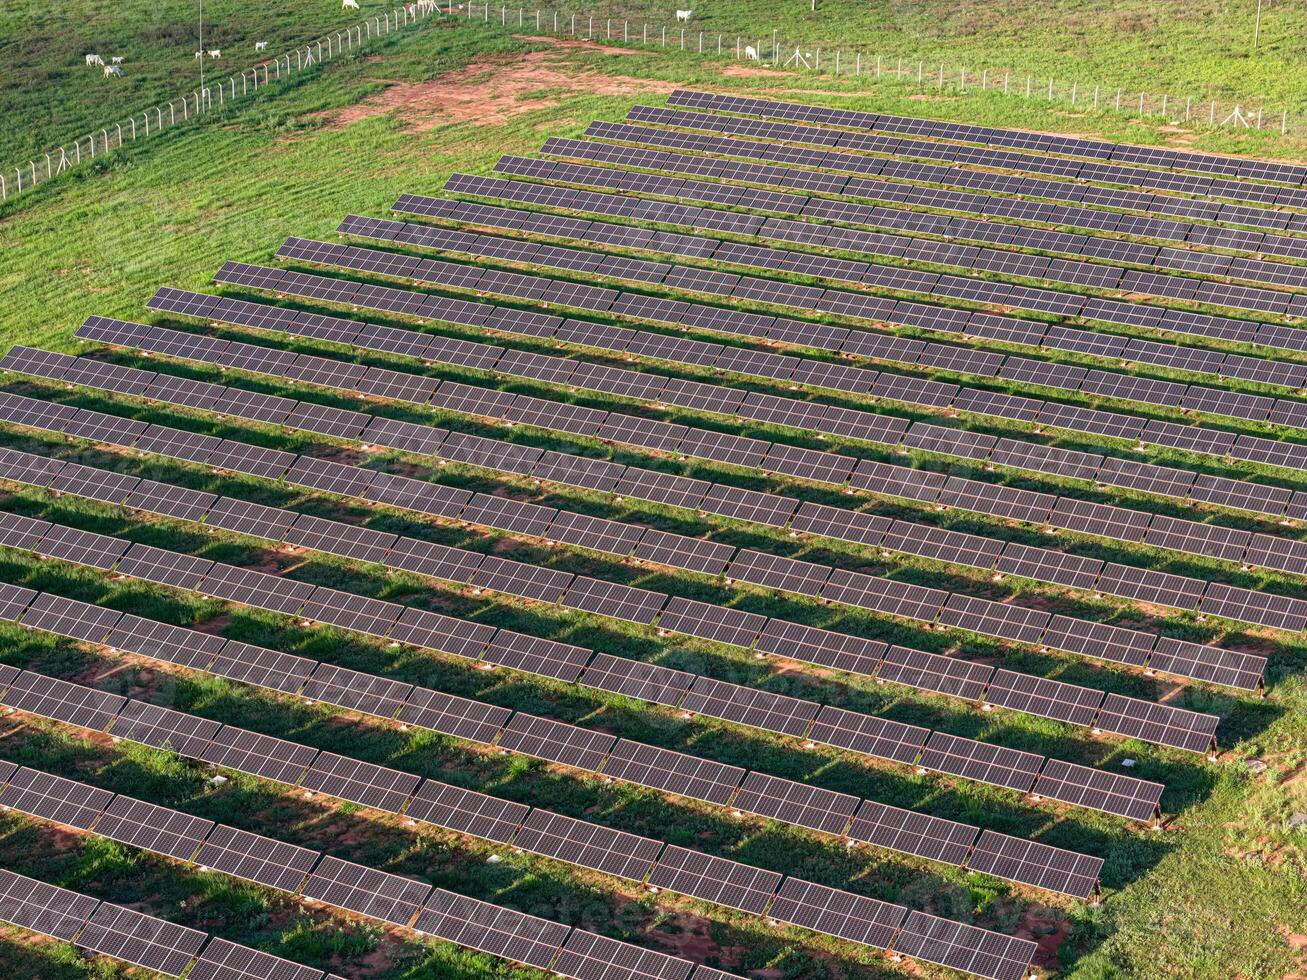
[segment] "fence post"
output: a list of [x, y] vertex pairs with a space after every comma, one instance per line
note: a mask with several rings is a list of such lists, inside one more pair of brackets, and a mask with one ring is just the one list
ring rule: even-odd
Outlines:
[[1215, 103], [1216, 102], [1212, 101], [1210, 109], [1209, 118], [1209, 124], [1215, 125]]
[[1161, 113], [1163, 116], [1167, 116], [1168, 98], [1169, 98], [1168, 94], [1164, 93], [1162, 100], [1162, 104]]
[[1262, 127], [1262, 120], [1263, 108], [1259, 106], [1257, 116], [1256, 128], [1260, 130]]
[[45, 154], [47, 178], [48, 180], [52, 175], [52, 168], [50, 155], [47, 151]]
[[[944, 64], [941, 62], [939, 71], [938, 82], [938, 87], [941, 91], [944, 85], [945, 69]], [[878, 57], [878, 75], [879, 73], [879, 55]]]
[[1287, 133], [1287, 110], [1282, 110], [1282, 119], [1280, 131], [1283, 136]]
[[1009, 92], [1009, 86], [1010, 76], [1008, 72], [1005, 72], [1004, 78], [1003, 89], [1004, 94], [1007, 95]]
[[1048, 98], [1051, 102], [1054, 98], [1054, 78], [1050, 77], [1049, 84], [1048, 94]]
[[4, 176], [0, 174], [0, 200], [3, 200], [7, 199], [7, 187]]
[[1144, 112], [1145, 94], [1141, 92], [1139, 100], [1139, 114], [1142, 116]]

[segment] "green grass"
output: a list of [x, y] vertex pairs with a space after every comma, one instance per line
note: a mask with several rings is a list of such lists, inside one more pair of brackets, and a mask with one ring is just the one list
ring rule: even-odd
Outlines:
[[[696, 55], [648, 53], [618, 56], [577, 49], [560, 56], [560, 71], [592, 73], [521, 101], [484, 87], [489, 107], [482, 119], [418, 129], [383, 113], [340, 128], [319, 113], [359, 103], [382, 90], [380, 78], [422, 83], [481, 59], [512, 68], [531, 47], [493, 28], [437, 24], [385, 44], [381, 62], [348, 59], [200, 127], [176, 130], [0, 207], [0, 346], [15, 342], [75, 349], [70, 333], [90, 312], [147, 320], [143, 302], [158, 284], [206, 288], [224, 259], [267, 260], [286, 234], [329, 238], [344, 213], [382, 214], [401, 192], [437, 193], [452, 169], [483, 171], [503, 152], [532, 152], [551, 133], [574, 132], [592, 118], [619, 118], [632, 104], [660, 100], [650, 85], [671, 82], [783, 95], [783, 80], [729, 77]], [[1157, 749], [1093, 742], [1058, 726], [1011, 717], [980, 717], [942, 698], [898, 697], [873, 685], [848, 684], [851, 706], [1063, 753], [1138, 754], [1141, 775], [1164, 774], [1181, 815], [1161, 837], [1124, 831], [1116, 821], [1081, 814], [1062, 821], [977, 788], [938, 789], [933, 782], [802, 751], [717, 723], [691, 722], [539, 681], [468, 671], [456, 662], [386, 650], [330, 630], [304, 630], [271, 616], [242, 613], [228, 623], [229, 635], [522, 708], [538, 710], [784, 775], [1046, 837], [1055, 843], [1109, 853], [1114, 888], [1102, 907], [1070, 910], [1070, 935], [1049, 970], [1075, 980], [1220, 980], [1288, 976], [1307, 968], [1284, 937], [1307, 932], [1307, 836], [1286, 830], [1288, 815], [1307, 809], [1307, 700], [1298, 648], [1289, 650], [1267, 703], [1241, 700], [1229, 726], [1230, 762], [1215, 766], [1178, 761]], [[718, 814], [560, 775], [537, 765], [364, 729], [321, 709], [255, 698], [229, 684], [182, 679], [160, 686], [160, 698], [194, 711], [506, 794], [595, 819], [712, 848], [744, 847], [741, 857], [807, 876], [848, 874], [843, 858], [772, 828], [727, 824]], [[765, 680], [757, 663], [713, 645], [652, 638], [596, 619], [464, 596], [418, 579], [314, 559], [295, 574], [634, 656], [647, 656], [732, 678]], [[1145, 12], [1133, 2], [1079, 28], [1053, 25], [1027, 2], [1006, 8], [1063, 61], [1145, 75], [1160, 63], [1145, 32], [1099, 26], [1130, 11], [1162, 22], [1169, 76], [1261, 88], [1260, 72], [1200, 57], [1196, 38], [1176, 43], [1170, 7]], [[1147, 141], [1166, 139], [1161, 130], [1110, 115], [1073, 115], [991, 93], [921, 101], [892, 86], [812, 78], [801, 85], [857, 107]], [[865, 865], [857, 888], [1011, 928], [1054, 921], [987, 881], [956, 881], [896, 858]], [[179, 623], [212, 615], [221, 608], [49, 562], [36, 563], [5, 553], [2, 577]], [[8, 507], [61, 515], [66, 522], [240, 561], [261, 554], [247, 542], [187, 537], [182, 525], [128, 521], [106, 508], [25, 494]], [[154, 867], [80, 849], [33, 871], [122, 901], [180, 894]], [[492, 900], [549, 908], [563, 893], [562, 879], [519, 863], [458, 865], [433, 843], [425, 867]], [[852, 948], [827, 961], [820, 945], [788, 953], [773, 934], [740, 921], [713, 931], [720, 945], [741, 944], [746, 967], [805, 980], [841, 975]], [[274, 938], [236, 899], [222, 903], [222, 922], [309, 962], [344, 956], [356, 974], [358, 948], [338, 949], [316, 924], [284, 924]], [[444, 945], [366, 975], [384, 977], [518, 978], [529, 975]], [[113, 976], [114, 968], [88, 970], [66, 949], [7, 934], [0, 959], [17, 977]], [[1010, 64], [983, 7], [942, 16], [934, 3], [900, 13], [919, 35], [953, 36], [963, 16], [984, 30], [951, 43]], [[91, 663], [84, 652], [11, 628], [2, 633], [6, 658], [72, 677]], [[1302, 156], [1302, 146], [1263, 134], [1217, 135], [1200, 146]], [[843, 36], [905, 44], [910, 32], [870, 31], [884, 11], [846, 8]], [[754, 609], [778, 615], [835, 617], [837, 611], [750, 594]], [[22, 870], [39, 850], [23, 835], [0, 838], [0, 865]], [[116, 785], [129, 792], [195, 785], [165, 771]], [[669, 574], [648, 584], [719, 597], [717, 584]], [[1292, 47], [1266, 61], [1291, 96], [1303, 81], [1275, 65], [1298, 55]], [[810, 696], [837, 691], [836, 683], [799, 674], [792, 690]], [[721, 18], [750, 16], [751, 30], [765, 20], [758, 8], [722, 0]], [[630, 78], [626, 95], [595, 95], [594, 77]], [[1278, 20], [1303, 16], [1288, 5], [1273, 7], [1264, 37], [1282, 36]], [[273, 491], [248, 480], [231, 491], [255, 500]], [[1255, 755], [1269, 763], [1266, 775], [1247, 774], [1239, 760]], [[587, 893], [568, 915], [612, 907]], [[1237, 43], [1218, 17], [1210, 30], [1220, 45]], [[922, 582], [942, 573], [928, 563], [908, 563]], [[860, 976], [902, 976], [901, 970], [862, 966]], [[902, 640], [924, 646], [930, 635], [903, 627]], [[1078, 29], [1093, 36], [1082, 49], [1065, 50]], [[59, 766], [68, 757], [47, 744], [41, 757]], [[834, 21], [834, 4], [819, 5], [817, 24]], [[789, 15], [795, 32], [807, 17], [800, 2]], [[868, 621], [851, 617], [831, 625], [867, 629]], [[485, 474], [462, 473], [450, 479], [485, 481]], [[568, 493], [592, 508], [600, 501]]]

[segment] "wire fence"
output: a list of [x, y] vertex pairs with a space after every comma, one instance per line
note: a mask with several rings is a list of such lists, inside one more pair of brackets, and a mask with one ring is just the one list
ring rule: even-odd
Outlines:
[[199, 118], [206, 113], [256, 93], [281, 80], [290, 78], [379, 38], [434, 16], [445, 16], [435, 0], [417, 0], [315, 40], [165, 103], [159, 104], [44, 153], [42, 158], [36, 158], [0, 173], [0, 202], [122, 147]]
[[108, 126], [0, 174], [0, 202], [116, 149], [255, 93], [278, 80], [291, 77], [400, 28], [436, 15], [495, 23], [508, 30], [602, 43], [695, 53], [774, 70], [870, 79], [912, 87], [915, 91], [957, 94], [980, 91], [1064, 105], [1087, 111], [1110, 110], [1140, 118], [1196, 127], [1256, 129], [1296, 135], [1307, 134], [1307, 118], [1268, 106], [1250, 106], [1197, 97], [1127, 91], [1123, 88], [986, 68], [978, 69], [919, 59], [890, 58], [855, 48], [810, 46], [781, 39], [778, 31], [754, 38], [699, 31], [682, 23], [671, 25], [577, 15], [550, 10], [476, 4], [417, 0], [305, 45], [208, 86]]

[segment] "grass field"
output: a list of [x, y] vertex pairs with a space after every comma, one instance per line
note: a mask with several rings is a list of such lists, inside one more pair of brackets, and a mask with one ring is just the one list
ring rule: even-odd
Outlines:
[[[90, 312], [146, 320], [144, 301], [159, 284], [206, 289], [222, 260], [267, 261], [287, 234], [331, 239], [342, 214], [384, 214], [401, 192], [437, 193], [451, 170], [485, 171], [501, 153], [534, 152], [547, 135], [573, 135], [593, 118], [618, 119], [636, 102], [661, 102], [675, 83], [781, 94], [788, 83], [770, 76], [729, 74], [691, 54], [621, 53], [514, 40], [493, 27], [433, 23], [378, 45], [376, 57], [347, 59], [202, 127], [174, 131], [0, 208], [0, 341], [75, 350], [71, 333]], [[1047, 970], [1074, 980], [1288, 978], [1307, 972], [1307, 836], [1286, 830], [1287, 815], [1307, 809], [1307, 649], [1301, 639], [1241, 638], [1275, 651], [1276, 674], [1267, 703], [1249, 702], [1225, 762], [1209, 766], [1145, 747], [1133, 755], [1173, 788], [1178, 824], [1161, 836], [1122, 831], [1120, 821], [1074, 812], [1052, 827], [1056, 843], [1108, 854], [1112, 889], [1103, 906], [1081, 907], [1019, 895], [984, 880], [817, 844], [811, 837], [627, 788], [606, 788], [544, 767], [338, 717], [325, 708], [252, 697], [237, 686], [120, 661], [10, 627], [0, 633], [4, 661], [131, 692], [210, 717], [567, 812], [804, 875], [997, 926], [1033, 923], [1058, 950]], [[56, 727], [30, 726], [0, 739], [0, 755], [317, 847], [483, 897], [670, 948], [706, 949], [768, 980], [904, 977], [906, 972], [812, 940], [786, 941], [756, 922], [678, 899], [629, 894], [563, 865], [513, 856], [493, 866], [476, 844], [417, 836], [413, 830], [238, 777], [222, 792], [207, 787], [199, 770], [156, 752], [76, 739]], [[453, 659], [417, 658], [324, 629], [306, 629], [274, 616], [236, 611], [221, 625], [225, 635], [596, 727], [781, 775], [1020, 833], [1043, 833], [1048, 815], [971, 784], [952, 787], [785, 746], [726, 724], [656, 715], [634, 704], [525, 677], [474, 672]], [[123, 902], [150, 896], [147, 908], [351, 977], [477, 980], [541, 976], [447, 946], [423, 947], [358, 923], [348, 924], [217, 876], [192, 874], [105, 842], [74, 842], [8, 815], [0, 826], [0, 865]], [[1037, 24], [1045, 48], [1092, 71], [1164, 71], [1222, 86], [1304, 85], [1283, 67], [1302, 55], [1302, 11], [1273, 5], [1264, 27], [1269, 55], [1254, 72], [1230, 63], [1188, 25], [1207, 8], [1114, 7], [1114, 29], [1057, 8], [1009, 4], [995, 20], [980, 7], [843, 10], [819, 2], [813, 21], [801, 3], [789, 26], [806, 37], [954, 46], [1019, 70], [1020, 42], [1004, 25]], [[463, 596], [423, 581], [315, 557], [297, 566], [296, 577], [388, 598], [419, 597], [437, 609], [631, 656], [666, 655], [665, 663], [741, 682], [764, 680], [768, 669], [737, 651], [701, 642], [671, 643], [588, 617]], [[989, 94], [920, 102], [901, 90], [813, 80], [802, 87], [862, 107], [1150, 142], [1176, 137], [1114, 116], [1066, 115]], [[180, 623], [213, 622], [223, 606], [3, 551], [0, 578]], [[114, 508], [31, 492], [4, 499], [5, 508], [226, 560], [281, 561], [250, 542], [127, 517]], [[197, 469], [82, 448], [76, 459], [270, 503], [338, 515], [347, 507], [253, 479], [220, 478]], [[945, 699], [894, 695], [871, 683], [848, 684], [849, 705], [966, 734], [978, 730], [977, 714]], [[0, 960], [15, 976], [110, 977], [126, 973], [10, 930]], [[1007, 712], [988, 732], [1009, 743], [1089, 762], [1105, 748], [1056, 725]], [[633, 504], [622, 518], [777, 550], [793, 546], [780, 535]], [[600, 495], [552, 490], [451, 466], [441, 481], [611, 515]], [[292, 450], [311, 444], [306, 437], [154, 407], [150, 418]], [[482, 535], [476, 548], [615, 578], [632, 574], [619, 564]], [[755, 29], [766, 19], [760, 5], [725, 1], [703, 14], [705, 30]], [[1199, 145], [1303, 158], [1304, 146], [1260, 135], [1203, 137]], [[670, 574], [640, 578], [638, 584], [724, 602], [729, 590], [706, 580]], [[1162, 683], [1071, 663], [1068, 678], [1142, 694]], [[815, 621], [830, 610], [757, 592], [740, 603], [759, 612]], [[935, 583], [967, 580], [967, 573], [922, 560], [896, 561], [901, 577]], [[379, 526], [471, 547], [467, 536], [390, 513]], [[1172, 635], [1214, 636], [1211, 626], [1177, 614], [1149, 622]], [[836, 682], [800, 673], [786, 679], [794, 695], [834, 697]], [[70, 456], [65, 443], [4, 435], [4, 445]], [[1018, 538], [1025, 533], [989, 520], [959, 518], [955, 526]], [[946, 639], [900, 626], [896, 639], [923, 648]], [[1187, 573], [1244, 582], [1236, 571], [1195, 564]], [[1155, 458], [1192, 468], [1219, 464], [1177, 452]], [[854, 565], [860, 556], [835, 549], [805, 558]], [[587, 441], [525, 436], [542, 444], [585, 452]], [[50, 397], [95, 406], [96, 397], [42, 388]], [[229, 22], [237, 42], [272, 30]], [[1125, 548], [1116, 558], [1163, 564], [1163, 557]], [[852, 615], [841, 626], [854, 632], [886, 629]], [[729, 479], [727, 469], [700, 464], [693, 475]], [[1103, 615], [1129, 614], [1129, 603], [1101, 604]], [[61, 128], [84, 118], [70, 99]], [[819, 500], [811, 485], [774, 486]], [[1232, 24], [1240, 12], [1225, 7], [1213, 24]], [[1252, 756], [1270, 767], [1255, 775], [1241, 761]], [[963, 652], [984, 658], [994, 652], [977, 643]], [[425, 421], [476, 428], [429, 414]], [[106, 50], [117, 34], [93, 39]]]

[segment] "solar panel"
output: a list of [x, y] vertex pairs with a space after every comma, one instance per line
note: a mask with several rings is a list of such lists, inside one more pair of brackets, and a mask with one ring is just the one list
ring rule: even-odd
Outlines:
[[393, 718], [413, 689], [413, 685], [320, 662], [309, 677], [300, 693], [307, 699], [319, 701], [382, 718]]
[[208, 937], [207, 933], [192, 929], [116, 905], [102, 903], [78, 935], [76, 942], [79, 947], [111, 956], [171, 976], [180, 976], [199, 952]]
[[1101, 560], [1072, 555], [1049, 549], [1008, 542], [994, 567], [997, 572], [1004, 575], [1015, 575], [1046, 582], [1087, 590], [1092, 590], [1105, 563]]
[[935, 620], [948, 594], [944, 591], [836, 568], [822, 591], [822, 597], [832, 601], [846, 603], [879, 612], [931, 622]]
[[97, 899], [28, 878], [6, 870], [0, 870], [0, 920], [65, 941], [71, 941], [99, 903]]
[[667, 600], [667, 596], [662, 593], [578, 575], [572, 582], [562, 600], [562, 606], [647, 625], [651, 624]]
[[316, 749], [227, 725], [223, 727], [204, 750], [201, 758], [207, 762], [254, 775], [296, 785], [317, 754]]
[[779, 619], [770, 619], [756, 645], [757, 651], [803, 662], [815, 664], [866, 676], [872, 676], [883, 658], [887, 645], [882, 641], [829, 631]]
[[571, 682], [575, 682], [593, 654], [589, 649], [544, 638], [531, 636], [501, 629], [495, 636], [483, 655], [485, 662]]
[[227, 642], [207, 671], [216, 675], [287, 693], [297, 693], [317, 663], [313, 660], [232, 640]]
[[33, 598], [22, 620], [25, 626], [92, 643], [102, 643], [113, 626], [121, 619], [123, 614], [117, 611], [47, 593], [40, 593]]
[[579, 980], [686, 980], [696, 965], [691, 961], [646, 949], [577, 928], [567, 939], [550, 972]]
[[306, 789], [392, 813], [398, 813], [420, 782], [420, 777], [329, 752], [322, 752], [316, 757], [301, 783]]
[[217, 937], [213, 937], [196, 963], [187, 975], [189, 980], [321, 980], [324, 971], [274, 956], [270, 954]]
[[507, 801], [433, 780], [427, 780], [422, 783], [405, 812], [408, 818], [505, 844], [512, 838], [531, 808], [523, 804]]
[[1203, 580], [1150, 569], [1108, 563], [1101, 574], [1098, 585], [1098, 591], [1112, 595], [1191, 610], [1196, 608], [1207, 584]]
[[847, 833], [850, 839], [960, 867], [967, 858], [979, 831], [973, 826], [864, 799]]
[[705, 639], [746, 648], [751, 648], [766, 621], [763, 615], [673, 596], [667, 603], [658, 620], [659, 630], [680, 632]]
[[832, 745], [875, 757], [908, 764], [915, 762], [929, 733], [928, 729], [828, 705], [823, 705], [808, 735], [810, 741]]
[[213, 566], [214, 561], [137, 543], [133, 543], [118, 564], [116, 571], [121, 574], [187, 590], [195, 589], [199, 583]]
[[1307, 629], [1307, 602], [1294, 597], [1278, 595], [1215, 583], [1210, 582], [1201, 602], [1201, 609], [1204, 613], [1291, 631]]
[[296, 892], [320, 856], [318, 852], [219, 823], [206, 838], [195, 858], [197, 865], [285, 891]]
[[1151, 821], [1157, 813], [1164, 788], [1162, 784], [1108, 772], [1054, 759], [1048, 759], [1033, 790], [1036, 795], [1141, 821]]
[[617, 741], [616, 737], [518, 711], [505, 727], [498, 743], [499, 747], [585, 770], [596, 771]]
[[1149, 670], [1160, 671], [1247, 690], [1255, 690], [1261, 685], [1267, 661], [1265, 657], [1228, 650], [1168, 637], [1160, 637], [1148, 663]]
[[129, 543], [120, 539], [67, 526], [55, 524], [51, 526], [36, 548], [39, 554], [103, 570], [109, 570], [127, 550]]
[[984, 830], [977, 842], [967, 866], [970, 870], [984, 873], [1085, 899], [1091, 895], [1096, 887], [1104, 859], [1065, 850], [1041, 843]]
[[817, 595], [830, 573], [830, 567], [771, 554], [751, 549], [742, 549], [730, 564], [728, 575], [733, 580], [757, 585], [767, 588], [813, 596]]
[[992, 667], [896, 645], [888, 650], [877, 674], [878, 680], [901, 684], [919, 689], [929, 690], [971, 700], [980, 700], [993, 671]]
[[718, 718], [780, 734], [802, 737], [808, 730], [819, 709], [817, 703], [701, 676], [697, 676], [681, 705], [682, 710]]
[[745, 773], [741, 768], [623, 739], [612, 748], [604, 768], [605, 776], [688, 797], [722, 805], [729, 802]]
[[369, 597], [320, 586], [313, 591], [300, 608], [299, 614], [302, 618], [324, 624], [332, 625], [378, 637], [386, 637], [403, 610], [403, 606]]
[[1104, 696], [1103, 692], [1058, 681], [1000, 669], [995, 674], [984, 697], [987, 703], [1083, 726], [1091, 725]]
[[487, 589], [555, 604], [562, 598], [574, 577], [572, 573], [487, 555], [469, 577], [469, 584], [479, 589]]
[[550, 965], [570, 930], [568, 926], [535, 917], [439, 889], [433, 893], [414, 924], [416, 930], [471, 948], [542, 969]]
[[658, 889], [666, 889], [746, 912], [762, 915], [784, 876], [722, 857], [718, 857], [682, 847], [667, 846], [650, 876], [650, 884]]
[[418, 687], [413, 689], [405, 703], [400, 709], [397, 720], [403, 724], [423, 728], [467, 740], [490, 744], [511, 714], [510, 709], [461, 698], [430, 689]]
[[732, 546], [650, 528], [633, 550], [632, 555], [636, 559], [716, 576], [725, 571], [736, 549]]
[[55, 678], [25, 671], [14, 679], [0, 700], [6, 706], [93, 730], [104, 730], [126, 703], [126, 698]]
[[[0, 621], [16, 621], [27, 608], [38, 593], [33, 590], [6, 583], [0, 583]], [[10, 678], [6, 676], [2, 682], [7, 683]]]
[[1207, 753], [1214, 743], [1216, 730], [1221, 720], [1216, 716], [1194, 712], [1169, 705], [1143, 701], [1112, 693], [1107, 696], [1099, 714], [1096, 729], [1199, 753]]
[[643, 881], [662, 848], [662, 842], [615, 830], [537, 808], [528, 816], [513, 841], [514, 847], [634, 881]]
[[786, 524], [799, 505], [799, 501], [793, 498], [720, 484], [714, 484], [699, 504], [700, 509], [711, 513], [744, 521], [778, 527]]
[[904, 907], [788, 876], [784, 882], [768, 914], [772, 918], [879, 949], [887, 949], [907, 913]]
[[894, 950], [899, 954], [954, 968], [991, 980], [1024, 980], [1037, 948], [1037, 943], [1022, 938], [1005, 936], [985, 929], [947, 920], [919, 911], [912, 911], [894, 943]]
[[129, 614], [120, 618], [104, 642], [113, 648], [196, 669], [206, 669], [226, 641], [222, 637], [142, 618]]
[[299, 514], [293, 526], [287, 530], [284, 540], [285, 545], [326, 552], [338, 556], [366, 562], [381, 562], [397, 539], [398, 535], [305, 514]]
[[182, 812], [130, 797], [119, 795], [112, 800], [95, 826], [96, 834], [184, 861], [191, 858], [214, 825], [212, 821], [189, 815]]
[[547, 531], [548, 537], [559, 542], [619, 556], [626, 557], [644, 532], [644, 528], [602, 518], [565, 511], [559, 513]]
[[586, 669], [580, 681], [581, 685], [621, 694], [634, 698], [674, 707], [679, 704], [694, 678], [693, 674], [661, 666], [602, 653], [597, 653], [593, 662]]
[[114, 721], [111, 733], [113, 737], [169, 750], [186, 757], [197, 758], [203, 749], [221, 727], [221, 723], [138, 700], [128, 700]]
[[363, 866], [328, 855], [323, 857], [302, 889], [303, 896], [364, 915], [407, 926], [423, 906], [423, 901], [432, 889], [428, 884]]
[[21, 515], [8, 513], [0, 513], [0, 545], [21, 550], [34, 550], [40, 540], [52, 527], [51, 523]]
[[936, 731], [929, 736], [918, 764], [921, 768], [943, 772], [986, 783], [1007, 787], [1024, 793], [1029, 792], [1044, 761], [1043, 757], [1036, 754], [977, 741]]
[[1144, 665], [1156, 639], [1155, 635], [1125, 628], [1058, 615], [1051, 620], [1044, 636], [1044, 644], [1050, 648], [1136, 666]]
[[838, 835], [843, 832], [858, 805], [857, 797], [756, 772], [749, 772], [733, 802], [733, 808], [792, 824]]
[[242, 534], [277, 541], [282, 540], [297, 516], [295, 512], [228, 497], [220, 497], [214, 504], [205, 519], [205, 524]]
[[114, 796], [113, 792], [24, 767], [13, 774], [0, 794], [0, 808], [11, 809], [68, 826], [88, 830], [104, 811]]

